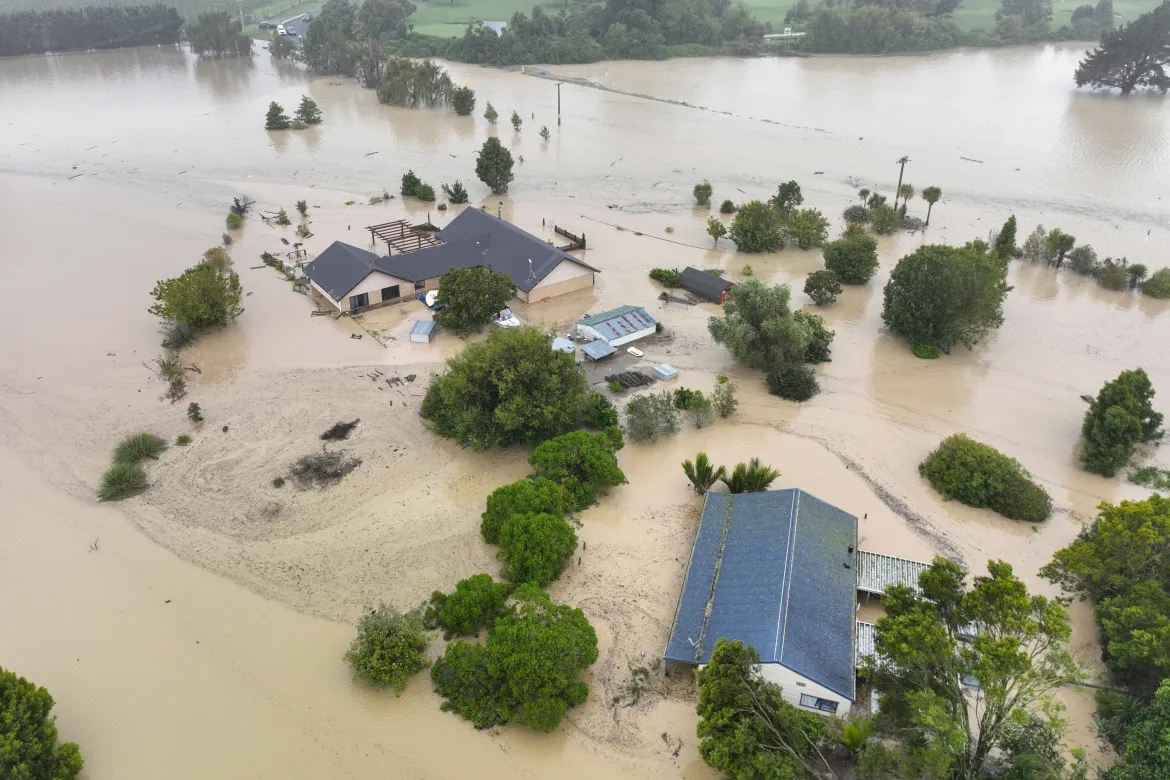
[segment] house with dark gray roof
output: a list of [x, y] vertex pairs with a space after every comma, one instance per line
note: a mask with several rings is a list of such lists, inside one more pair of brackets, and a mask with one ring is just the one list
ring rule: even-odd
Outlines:
[[733, 283], [719, 276], [691, 267], [687, 267], [682, 271], [680, 279], [680, 286], [685, 290], [705, 300], [721, 304], [734, 285]]
[[781, 687], [783, 699], [805, 710], [845, 715], [856, 696], [856, 587], [854, 563], [858, 529], [857, 518], [801, 490], [789, 489], [741, 494], [707, 493], [664, 660], [700, 666], [708, 662], [717, 639], [739, 640], [754, 647], [761, 658], [760, 675]]
[[429, 290], [437, 289], [440, 276], [456, 268], [486, 266], [510, 276], [521, 301], [533, 302], [592, 287], [599, 269], [508, 222], [473, 208], [466, 208], [435, 236], [437, 243], [397, 254], [382, 255], [341, 242], [335, 242], [304, 267], [314, 293], [342, 312], [360, 311], [370, 307], [413, 299]]

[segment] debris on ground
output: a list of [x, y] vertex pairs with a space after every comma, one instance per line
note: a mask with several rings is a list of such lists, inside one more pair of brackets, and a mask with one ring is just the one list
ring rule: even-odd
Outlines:
[[626, 389], [651, 385], [656, 381], [652, 376], [641, 372], [633, 371], [603, 377], [607, 383], [611, 383], [616, 382]]
[[320, 440], [331, 441], [338, 441], [347, 439], [352, 430], [359, 424], [361, 418], [348, 422], [339, 422], [335, 424], [320, 435]]
[[339, 481], [358, 467], [362, 461], [357, 458], [347, 456], [344, 451], [317, 453], [301, 457], [291, 466], [290, 475], [300, 488], [306, 488], [314, 486], [326, 487]]

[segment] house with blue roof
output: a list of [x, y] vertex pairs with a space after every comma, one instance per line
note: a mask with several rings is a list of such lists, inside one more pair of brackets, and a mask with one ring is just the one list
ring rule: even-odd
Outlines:
[[844, 716], [856, 697], [856, 576], [854, 565], [858, 531], [858, 518], [796, 488], [743, 494], [707, 493], [664, 659], [668, 661], [701, 667], [709, 660], [717, 639], [739, 640], [754, 647], [761, 658], [761, 677], [781, 687], [783, 699], [804, 710]]
[[579, 336], [595, 341], [601, 340], [614, 348], [651, 335], [657, 331], [658, 321], [643, 307], [627, 305], [594, 315], [588, 315], [579, 321], [576, 327]]

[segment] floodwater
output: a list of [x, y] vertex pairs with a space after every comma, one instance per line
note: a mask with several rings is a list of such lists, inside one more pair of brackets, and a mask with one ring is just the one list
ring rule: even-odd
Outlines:
[[[695, 751], [693, 687], [663, 680], [635, 706], [613, 706], [629, 678], [628, 663], [655, 657], [665, 642], [699, 510], [676, 464], [701, 448], [725, 464], [757, 455], [783, 472], [777, 487], [800, 486], [859, 515], [866, 549], [918, 558], [947, 553], [977, 571], [988, 558], [1008, 559], [1033, 588], [1054, 592], [1035, 573], [1104, 501], [1142, 496], [1135, 486], [1082, 473], [1076, 462], [1082, 400], [1122, 369], [1145, 366], [1157, 388], [1170, 388], [1167, 303], [1103, 290], [1074, 275], [1016, 265], [1003, 328], [976, 349], [921, 362], [881, 329], [881, 287], [896, 259], [922, 242], [980, 239], [1015, 212], [1022, 239], [1038, 222], [1155, 269], [1170, 262], [1170, 113], [1158, 99], [1076, 93], [1070, 80], [1080, 49], [1048, 46], [910, 57], [626, 62], [519, 72], [450, 65], [453, 78], [478, 90], [477, 116], [379, 106], [370, 90], [268, 60], [201, 62], [174, 48], [0, 60], [0, 223], [3, 227], [0, 387], [0, 591], [0, 661], [53, 691], [63, 737], [81, 742], [87, 778], [320, 777], [711, 777]], [[740, 383], [741, 407], [735, 418], [620, 454], [629, 482], [582, 515], [584, 548], [552, 594], [584, 609], [598, 630], [603, 657], [588, 674], [592, 697], [552, 736], [505, 729], [482, 733], [443, 713], [423, 674], [400, 699], [351, 683], [341, 658], [362, 608], [384, 599], [406, 607], [472, 573], [499, 569], [476, 530], [485, 494], [526, 472], [522, 451], [473, 456], [431, 436], [416, 417], [427, 374], [461, 346], [451, 335], [421, 346], [404, 338], [421, 307], [413, 303], [347, 320], [309, 317], [312, 306], [257, 259], [294, 235], [250, 218], [231, 251], [247, 295], [239, 322], [186, 350], [191, 395], [208, 419], [193, 430], [143, 364], [158, 353], [157, 323], [146, 311], [153, 281], [176, 274], [218, 241], [230, 196], [247, 193], [265, 211], [309, 200], [314, 254], [336, 239], [365, 244], [364, 225], [401, 217], [445, 222], [450, 216], [418, 203], [365, 204], [411, 169], [432, 185], [463, 179], [474, 202], [549, 238], [554, 221], [589, 237], [588, 261], [602, 269], [595, 290], [519, 309], [520, 316], [560, 332], [584, 313], [624, 303], [649, 303], [668, 333], [644, 346], [648, 359], [678, 366], [684, 386], [707, 388], [722, 371]], [[836, 331], [832, 362], [819, 368], [821, 395], [799, 407], [764, 394], [759, 376], [739, 368], [705, 334], [712, 306], [662, 308], [647, 269], [694, 264], [794, 285], [797, 307], [804, 275], [822, 266], [817, 251], [750, 257], [712, 246], [689, 193], [696, 180], [711, 180], [716, 201], [770, 196], [779, 180], [798, 179], [810, 204], [835, 219], [861, 186], [889, 193], [905, 154], [907, 182], [943, 188], [928, 233], [881, 239], [879, 276], [821, 312]], [[1051, 492], [1059, 512], [1035, 529], [940, 500], [915, 472], [922, 455], [959, 430], [1017, 456]], [[116, 439], [139, 427], [196, 438], [150, 467], [151, 490], [115, 506], [97, 506], [92, 493]], [[351, 446], [364, 465], [330, 491], [275, 491], [270, 482], [334, 421], [362, 418]], [[522, 158], [509, 196], [492, 198], [474, 178], [474, 152], [493, 131]], [[303, 93], [320, 103], [326, 123], [304, 132], [266, 133], [261, 124], [269, 100], [291, 108]], [[1073, 739], [1104, 764], [1089, 718], [1091, 696], [1067, 692]], [[1097, 671], [1091, 615], [1075, 605], [1074, 651]], [[521, 134], [481, 119], [484, 100], [525, 119]], [[410, 385], [386, 387], [375, 373], [420, 376]], [[557, 127], [554, 77], [575, 79], [562, 86], [562, 124]]]

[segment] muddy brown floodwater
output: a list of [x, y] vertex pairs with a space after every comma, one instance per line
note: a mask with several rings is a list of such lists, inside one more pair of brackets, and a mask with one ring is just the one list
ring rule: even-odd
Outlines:
[[[723, 463], [759, 456], [784, 472], [777, 487], [800, 486], [858, 515], [866, 548], [920, 559], [942, 552], [978, 571], [989, 557], [1008, 560], [1034, 589], [1054, 592], [1035, 572], [1091, 518], [1098, 501], [1143, 496], [1136, 486], [1083, 473], [1075, 460], [1082, 400], [1121, 370], [1143, 365], [1163, 392], [1170, 384], [1168, 303], [1107, 291], [1073, 275], [1015, 265], [1004, 327], [976, 349], [921, 362], [880, 327], [881, 288], [897, 258], [924, 242], [981, 239], [1015, 212], [1022, 238], [1038, 223], [1062, 228], [1106, 254], [1159, 267], [1169, 262], [1170, 114], [1159, 99], [1083, 94], [1070, 89], [1078, 48], [1040, 47], [908, 57], [628, 62], [514, 72], [450, 65], [454, 79], [478, 90], [477, 116], [380, 107], [370, 91], [268, 60], [203, 62], [172, 48], [0, 60], [0, 290], [0, 475], [0, 662], [53, 691], [63, 737], [81, 742], [87, 778], [326, 777], [712, 777], [696, 752], [693, 684], [661, 682], [634, 707], [611, 706], [629, 679], [628, 662], [658, 656], [666, 639], [699, 511], [677, 464], [701, 448]], [[588, 260], [602, 269], [595, 290], [519, 309], [520, 317], [562, 331], [584, 313], [624, 303], [650, 304], [668, 333], [645, 344], [646, 363], [668, 360], [681, 370], [681, 384], [706, 389], [722, 371], [741, 385], [738, 415], [619, 455], [630, 482], [581, 515], [584, 550], [551, 592], [584, 609], [598, 630], [602, 658], [587, 675], [592, 696], [551, 736], [509, 728], [480, 733], [441, 711], [424, 674], [399, 698], [352, 683], [341, 658], [363, 607], [386, 599], [406, 608], [476, 572], [499, 570], [476, 530], [485, 495], [527, 471], [523, 451], [473, 455], [429, 434], [416, 416], [427, 379], [461, 344], [448, 334], [425, 346], [406, 339], [418, 303], [338, 321], [308, 316], [313, 305], [257, 260], [293, 234], [250, 218], [230, 251], [247, 294], [242, 318], [183, 352], [206, 423], [193, 430], [143, 364], [158, 353], [157, 323], [146, 311], [153, 281], [176, 274], [218, 241], [229, 197], [245, 192], [266, 210], [308, 199], [314, 235], [304, 245], [312, 255], [336, 239], [365, 243], [364, 225], [404, 216], [443, 223], [453, 215], [416, 203], [365, 204], [411, 168], [432, 185], [462, 179], [478, 204], [545, 236], [554, 222], [588, 234]], [[802, 183], [807, 203], [835, 219], [861, 186], [889, 193], [904, 153], [910, 183], [943, 188], [928, 233], [880, 239], [880, 274], [821, 312], [837, 333], [817, 398], [799, 407], [765, 394], [759, 375], [740, 369], [705, 333], [712, 306], [661, 308], [648, 268], [693, 265], [795, 285], [798, 307], [803, 276], [822, 265], [817, 251], [747, 256], [711, 246], [689, 190], [701, 178], [713, 182], [716, 202], [766, 196], [790, 177]], [[916, 465], [940, 438], [962, 430], [1019, 458], [1051, 492], [1059, 511], [1043, 526], [1024, 526], [941, 500], [917, 475]], [[151, 466], [148, 492], [113, 506], [96, 504], [93, 490], [117, 438], [139, 428], [195, 437]], [[334, 421], [362, 418], [348, 447], [365, 462], [339, 486], [317, 493], [270, 485]], [[510, 195], [492, 198], [474, 178], [474, 151], [494, 132], [522, 158]], [[260, 125], [269, 100], [291, 105], [304, 93], [320, 103], [326, 123], [305, 132], [266, 133]], [[1069, 690], [1070, 739], [1108, 763], [1091, 725], [1091, 696]], [[1091, 614], [1075, 604], [1075, 653], [1100, 672]], [[485, 101], [526, 118], [521, 134], [480, 118]], [[557, 127], [554, 76], [593, 82], [563, 86], [563, 123]], [[375, 371], [419, 379], [395, 388], [370, 380]]]

